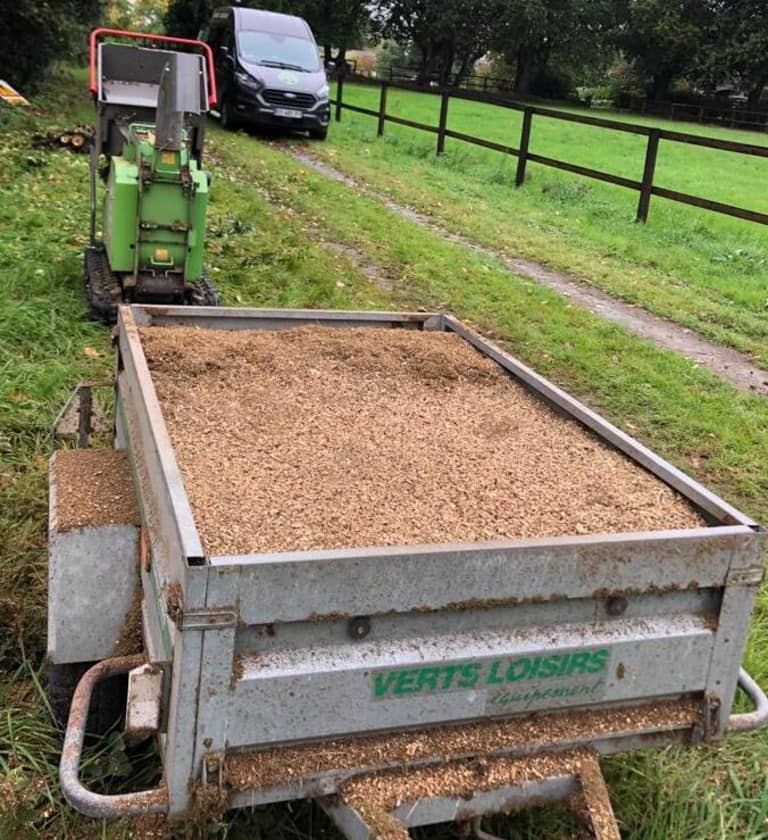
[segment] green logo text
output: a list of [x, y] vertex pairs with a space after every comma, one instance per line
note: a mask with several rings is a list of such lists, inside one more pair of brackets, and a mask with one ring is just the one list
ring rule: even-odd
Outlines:
[[372, 676], [373, 698], [377, 700], [401, 698], [415, 695], [493, 687], [509, 686], [531, 680], [561, 679], [601, 674], [606, 670], [609, 656], [609, 649], [602, 648], [560, 654], [525, 656], [513, 658], [464, 662], [416, 668], [390, 670], [375, 672]]

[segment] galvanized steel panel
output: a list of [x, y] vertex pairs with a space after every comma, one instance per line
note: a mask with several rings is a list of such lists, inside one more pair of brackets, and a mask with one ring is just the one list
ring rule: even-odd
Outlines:
[[612, 593], [637, 593], [724, 586], [732, 554], [745, 549], [755, 537], [748, 527], [736, 526], [726, 528], [660, 532], [646, 534], [569, 537], [472, 545], [422, 546], [211, 558], [213, 567], [241, 566], [240, 618], [250, 625], [338, 615], [374, 615], [391, 611], [469, 607], [531, 601], [605, 597]]
[[[514, 632], [450, 637], [414, 638], [407, 642], [364, 642], [324, 648], [308, 643], [306, 649], [263, 654], [242, 660], [242, 674], [232, 693], [229, 709], [229, 745], [234, 746], [292, 741], [550, 709], [646, 699], [702, 690], [706, 682], [714, 634], [706, 618], [684, 616], [568, 626]], [[528, 678], [525, 670], [537, 658], [544, 660], [559, 656], [558, 665], [580, 655], [580, 667], [562, 675], [554, 671]]]

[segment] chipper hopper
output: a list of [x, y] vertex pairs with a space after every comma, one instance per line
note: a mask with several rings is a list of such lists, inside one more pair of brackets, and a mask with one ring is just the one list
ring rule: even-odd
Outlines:
[[[97, 28], [90, 35], [90, 86], [96, 105], [96, 124], [90, 159], [90, 243], [85, 255], [86, 292], [94, 319], [114, 322], [118, 303], [125, 301], [191, 304], [216, 304], [218, 298], [203, 269], [209, 175], [201, 168], [206, 114], [216, 97], [210, 47], [199, 41]], [[101, 239], [97, 235], [97, 186], [100, 175], [106, 182]], [[156, 48], [156, 44], [202, 51], [198, 53]], [[152, 47], [125, 42], [138, 39]]]
[[[133, 306], [119, 308], [114, 446], [57, 450], [51, 460], [49, 651], [58, 704], [70, 707], [60, 771], [63, 793], [77, 810], [99, 817], [156, 814], [173, 816], [313, 798], [350, 840], [408, 838], [408, 827], [452, 821], [486, 839], [482, 817], [554, 799], [576, 797], [600, 839], [619, 837], [599, 767], [599, 757], [627, 750], [716, 741], [727, 733], [757, 728], [768, 719], [768, 699], [740, 665], [755, 596], [762, 580], [765, 533], [756, 523], [542, 377], [447, 314]], [[109, 708], [133, 738], [156, 738], [163, 778], [153, 789], [109, 795], [87, 788], [79, 773], [86, 728], [111, 724]]]

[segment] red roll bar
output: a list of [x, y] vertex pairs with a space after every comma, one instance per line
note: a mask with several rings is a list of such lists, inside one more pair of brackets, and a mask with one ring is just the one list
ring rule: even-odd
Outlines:
[[215, 106], [217, 99], [213, 54], [209, 46], [202, 41], [177, 37], [144, 33], [107, 28], [96, 28], [90, 34], [89, 44], [90, 64], [90, 91], [95, 95], [98, 91], [98, 82], [96, 76], [96, 48], [98, 37], [105, 35], [109, 35], [161, 43], [178, 44], [198, 47], [205, 53], [208, 70], [209, 96], [208, 100], [211, 107]]

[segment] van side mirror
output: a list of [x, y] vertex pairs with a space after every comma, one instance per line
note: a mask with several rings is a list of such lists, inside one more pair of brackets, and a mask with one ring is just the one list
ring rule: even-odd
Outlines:
[[334, 60], [330, 60], [326, 61], [324, 66], [327, 71], [332, 71], [336, 68], [336, 64]]
[[229, 56], [229, 50], [228, 46], [224, 45], [220, 45], [219, 50], [220, 54], [225, 57]]

